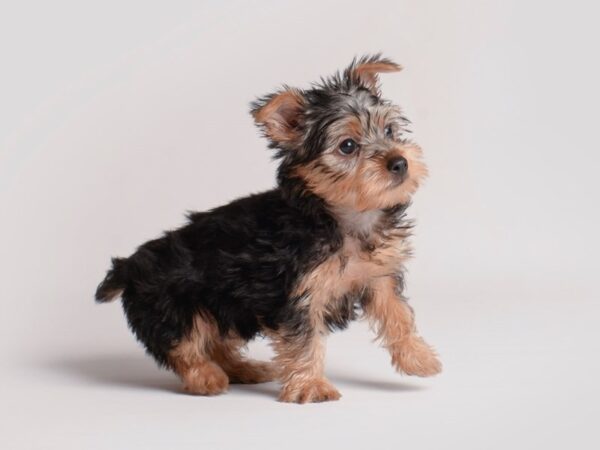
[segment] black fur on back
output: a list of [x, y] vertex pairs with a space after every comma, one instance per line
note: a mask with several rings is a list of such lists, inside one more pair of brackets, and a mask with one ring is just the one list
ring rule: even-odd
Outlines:
[[166, 232], [163, 237], [145, 243], [128, 259], [113, 259], [113, 267], [98, 289], [97, 298], [100, 302], [107, 289], [123, 289], [122, 297], [123, 305], [130, 327], [160, 364], [167, 364], [167, 354], [174, 344], [190, 330], [195, 314], [208, 314], [216, 321], [221, 333], [234, 332], [244, 339], [251, 339], [259, 333], [262, 327], [276, 329], [283, 323], [291, 329], [301, 327], [291, 295], [295, 281], [338, 249], [342, 242], [336, 223], [317, 198], [309, 195], [292, 205], [283, 198], [281, 188], [270, 191], [240, 199], [210, 211], [191, 214], [187, 225], [177, 230]]

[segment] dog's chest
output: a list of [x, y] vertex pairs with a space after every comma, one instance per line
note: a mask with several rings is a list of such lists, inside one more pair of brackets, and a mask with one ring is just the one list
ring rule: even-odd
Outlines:
[[337, 209], [335, 213], [344, 235], [343, 245], [338, 251], [330, 256], [316, 271], [325, 270], [328, 278], [335, 282], [328, 294], [333, 297], [339, 297], [350, 291], [367, 287], [373, 278], [397, 273], [400, 269], [403, 261], [407, 258], [410, 252], [407, 228], [399, 226], [394, 217], [386, 217], [384, 212], [379, 210], [360, 212]]
[[386, 239], [381, 238], [373, 241], [365, 241], [352, 237], [347, 237], [341, 250], [329, 262], [332, 266], [337, 266], [336, 285], [330, 293], [333, 298], [342, 296], [349, 292], [363, 289], [368, 287], [374, 278], [396, 274], [401, 270], [402, 264], [408, 256], [410, 251], [407, 239], [395, 236], [391, 236]]
[[324, 318], [346, 314], [359, 296], [368, 289], [373, 279], [379, 277], [396, 275], [401, 269], [403, 263], [409, 255], [410, 249], [405, 233], [391, 233], [369, 241], [350, 236], [345, 237], [344, 242], [341, 248], [303, 277], [296, 290], [296, 295], [305, 297], [314, 318], [318, 321]]

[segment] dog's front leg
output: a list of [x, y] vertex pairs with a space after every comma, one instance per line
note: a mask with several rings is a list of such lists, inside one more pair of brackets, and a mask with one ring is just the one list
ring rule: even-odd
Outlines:
[[417, 333], [414, 321], [414, 315], [412, 309], [398, 291], [398, 281], [392, 277], [386, 276], [374, 280], [371, 286], [371, 296], [365, 301], [364, 308], [365, 315], [377, 333], [377, 336], [390, 353], [393, 365], [398, 371], [409, 375], [430, 376], [440, 373], [442, 366], [434, 351]]
[[278, 368], [279, 378], [283, 385], [279, 397], [279, 401], [302, 403], [319, 402], [338, 399], [342, 396], [336, 389], [324, 376], [325, 336], [314, 328], [310, 327], [300, 332], [281, 332], [273, 337], [273, 346], [276, 354], [274, 360]]

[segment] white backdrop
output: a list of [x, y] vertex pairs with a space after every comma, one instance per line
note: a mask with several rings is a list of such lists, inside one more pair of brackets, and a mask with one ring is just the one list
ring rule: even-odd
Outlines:
[[[428, 1], [296, 2], [111, 2], [16, 2], [0, 4], [0, 286], [2, 338], [0, 428], [4, 449], [176, 448], [347, 448], [598, 448], [597, 419], [600, 412], [598, 302], [599, 113], [598, 7], [591, 1]], [[431, 175], [410, 209], [418, 224], [415, 238], [416, 256], [409, 266], [408, 291], [422, 334], [438, 348], [446, 370], [440, 377], [424, 380], [396, 375], [362, 323], [330, 339], [326, 372], [345, 396], [337, 403], [301, 406], [276, 403], [277, 385], [234, 386], [228, 395], [210, 399], [178, 395], [176, 377], [157, 369], [129, 334], [119, 304], [96, 306], [91, 297], [113, 255], [128, 255], [138, 244], [182, 223], [185, 210], [201, 210], [273, 186], [275, 166], [248, 113], [248, 102], [284, 83], [301, 87], [348, 64], [355, 55], [379, 51], [405, 66], [403, 73], [383, 76], [383, 94], [401, 104], [413, 124], [414, 139], [423, 146]], [[265, 342], [257, 342], [250, 352], [268, 357]]]

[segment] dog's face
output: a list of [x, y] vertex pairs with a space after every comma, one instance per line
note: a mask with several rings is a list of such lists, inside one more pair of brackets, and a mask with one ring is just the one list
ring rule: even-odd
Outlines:
[[259, 100], [253, 104], [252, 114], [281, 159], [284, 176], [300, 178], [309, 190], [325, 200], [331, 207], [363, 211], [386, 208], [407, 203], [428, 171], [421, 160], [421, 151], [419, 147], [405, 139], [405, 127], [408, 123], [398, 107], [380, 97], [377, 73], [399, 71], [400, 67], [391, 61], [375, 56], [356, 60], [341, 74], [337, 74], [308, 90], [288, 88]]

